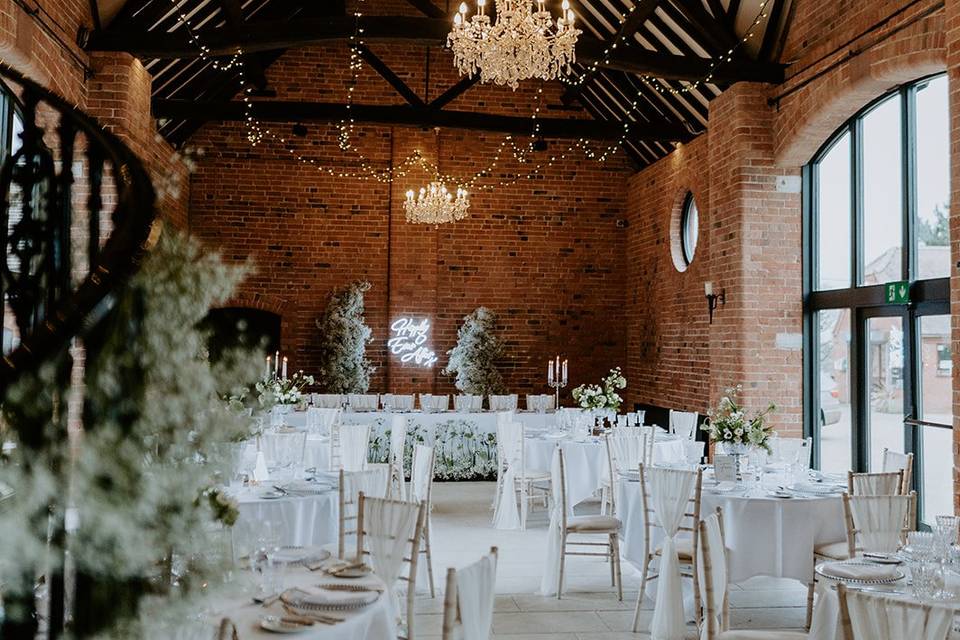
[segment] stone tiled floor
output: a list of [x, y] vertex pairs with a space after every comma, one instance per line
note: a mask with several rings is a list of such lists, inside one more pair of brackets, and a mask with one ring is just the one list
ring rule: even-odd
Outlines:
[[[499, 531], [492, 528], [490, 507], [495, 483], [436, 483], [434, 490], [434, 568], [438, 593], [435, 599], [424, 596], [418, 597], [417, 638], [439, 638], [441, 623], [442, 591], [447, 567], [468, 565], [493, 545], [499, 548], [497, 595], [494, 619], [494, 638], [502, 640], [613, 640], [647, 638], [647, 633], [633, 634], [630, 630], [640, 573], [627, 563], [623, 565], [624, 600], [620, 603], [610, 583], [608, 565], [598, 558], [568, 558], [568, 584], [562, 600], [537, 595], [545, 557], [547, 514], [541, 507], [532, 513], [527, 531]], [[793, 581], [757, 578], [731, 588], [731, 628], [761, 628], [800, 629], [804, 621], [805, 587]], [[648, 628], [653, 606], [653, 600], [648, 596], [643, 603], [642, 626]], [[578, 506], [577, 514], [595, 512], [597, 504]], [[696, 638], [695, 628], [690, 624], [689, 637]]]

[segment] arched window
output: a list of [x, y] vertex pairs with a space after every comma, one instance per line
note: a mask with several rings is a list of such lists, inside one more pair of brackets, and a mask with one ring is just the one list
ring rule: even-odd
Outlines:
[[699, 215], [697, 206], [692, 192], [688, 192], [684, 200], [682, 207], [680, 225], [681, 251], [685, 266], [689, 266], [693, 261], [697, 245], [699, 234]]
[[843, 125], [804, 169], [804, 199], [805, 417], [807, 432], [814, 437], [816, 463], [826, 471], [878, 471], [884, 468], [885, 451], [915, 453], [915, 485], [921, 492], [921, 515], [924, 520], [953, 511], [951, 425], [949, 286], [950, 127], [947, 77], [940, 74], [907, 84], [874, 101]]

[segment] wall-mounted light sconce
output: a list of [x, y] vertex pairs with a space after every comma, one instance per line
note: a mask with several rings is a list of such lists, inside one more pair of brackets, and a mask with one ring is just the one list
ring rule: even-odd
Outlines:
[[705, 295], [708, 303], [709, 323], [712, 324], [713, 314], [719, 303], [725, 305], [725, 289], [721, 289], [719, 294], [714, 294], [713, 283], [709, 281], [705, 283]]

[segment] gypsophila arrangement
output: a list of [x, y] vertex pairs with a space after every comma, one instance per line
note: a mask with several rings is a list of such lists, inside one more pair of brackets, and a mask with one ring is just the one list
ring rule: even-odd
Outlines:
[[603, 409], [618, 410], [623, 400], [618, 391], [626, 388], [627, 382], [619, 367], [611, 370], [607, 376], [601, 380], [600, 384], [581, 385], [572, 390], [572, 396], [582, 409]]
[[503, 393], [503, 379], [495, 364], [503, 354], [503, 343], [494, 333], [496, 326], [496, 313], [484, 307], [479, 307], [463, 319], [463, 324], [458, 331], [458, 341], [455, 347], [447, 352], [449, 359], [448, 364], [442, 372], [447, 375], [455, 375], [455, 387], [463, 393], [485, 395]]
[[262, 408], [268, 409], [277, 404], [286, 404], [290, 405], [297, 404], [302, 400], [304, 387], [315, 384], [313, 376], [307, 375], [301, 370], [286, 378], [271, 375], [257, 382], [255, 387], [258, 394], [258, 402]]
[[748, 418], [746, 410], [736, 401], [742, 392], [742, 384], [735, 387], [726, 389], [715, 408], [708, 410], [708, 419], [700, 428], [708, 433], [711, 441], [739, 445], [747, 445], [763, 449], [768, 453], [772, 453], [770, 439], [777, 434], [767, 423], [767, 416], [776, 409], [774, 404]]
[[[0, 508], [0, 566], [8, 615], [12, 612], [6, 597], [39, 561], [54, 569], [68, 546], [76, 587], [72, 631], [79, 637], [116, 638], [153, 638], [150, 626], [172, 609], [198, 607], [201, 593], [220, 580], [222, 568], [201, 561], [213, 546], [215, 524], [226, 526], [236, 518], [235, 504], [214, 488], [222, 477], [220, 453], [237, 447], [223, 447], [249, 428], [221, 399], [235, 387], [252, 385], [261, 369], [259, 354], [238, 350], [214, 364], [203, 356], [208, 336], [198, 326], [211, 308], [229, 300], [247, 268], [223, 264], [219, 256], [179, 233], [165, 230], [99, 325], [84, 336], [82, 437], [61, 437], [62, 445], [39, 449], [19, 440], [9, 460], [0, 465], [0, 482], [16, 491]], [[56, 400], [72, 397], [69, 357], [65, 353], [33, 376], [23, 376], [3, 397], [4, 419], [11, 424], [28, 423], [37, 411], [47, 412]], [[58, 494], [69, 494], [77, 523], [64, 540], [48, 537], [48, 506]], [[50, 472], [70, 460], [69, 487]], [[51, 433], [67, 434], [65, 411], [59, 411], [63, 424], [50, 424]], [[110, 602], [110, 607], [89, 605]]]
[[364, 322], [364, 295], [371, 287], [369, 282], [357, 281], [334, 293], [322, 315], [316, 322], [321, 341], [319, 353], [321, 368], [318, 377], [320, 387], [327, 393], [366, 393], [369, 388], [371, 375], [374, 369], [365, 354], [366, 345], [372, 341], [372, 330]]

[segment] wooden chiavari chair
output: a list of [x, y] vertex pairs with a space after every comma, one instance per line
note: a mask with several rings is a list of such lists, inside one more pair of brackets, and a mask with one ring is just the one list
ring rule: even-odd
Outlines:
[[887, 472], [892, 471], [903, 471], [903, 486], [899, 494], [906, 495], [910, 492], [910, 488], [912, 481], [914, 453], [900, 453], [884, 448], [882, 451], [882, 456], [881, 471]]
[[[687, 508], [677, 532], [690, 532], [690, 538], [677, 538], [676, 549], [681, 569], [682, 576], [691, 578], [693, 582], [696, 623], [700, 623], [701, 606], [698, 579], [696, 550], [698, 543], [702, 488], [702, 468], [689, 473], [695, 473], [696, 477], [691, 495], [688, 499]], [[651, 498], [646, 477], [647, 465], [641, 464], [639, 468], [639, 481], [644, 523], [644, 558], [641, 573], [641, 582], [634, 614], [633, 631], [639, 633], [639, 624], [640, 612], [647, 582], [659, 577], [659, 574], [650, 575], [650, 564], [661, 552], [661, 548], [651, 549], [651, 532], [654, 526], [654, 510], [651, 505]]]
[[[622, 601], [623, 597], [618, 536], [621, 523], [616, 517], [602, 515], [588, 516], [569, 516], [566, 493], [565, 468], [564, 456], [562, 448], [557, 449], [559, 477], [552, 478], [553, 490], [556, 502], [555, 507], [560, 512], [559, 527], [561, 537], [559, 549], [560, 556], [557, 592], [557, 600], [561, 599], [563, 586], [566, 556], [592, 556], [608, 558], [611, 565], [611, 581], [618, 591], [618, 600]], [[567, 539], [572, 535], [607, 535], [609, 542], [575, 541]], [[600, 553], [584, 551], [567, 551], [567, 545], [591, 547], [603, 547], [604, 551]]]
[[[457, 631], [461, 631], [465, 621], [462, 614], [463, 606], [460, 591], [458, 587], [458, 571], [453, 568], [449, 568], [447, 573], [442, 626], [442, 640], [459, 640], [463, 635]], [[493, 580], [490, 584], [490, 593], [480, 592], [474, 584], [474, 595], [486, 601], [483, 602], [469, 602], [470, 606], [481, 606], [489, 608], [492, 622], [492, 612], [495, 596], [495, 576], [498, 551], [497, 547], [491, 547], [489, 555], [485, 558], [481, 559], [480, 563], [492, 561]], [[485, 625], [485, 629], [473, 629], [481, 637], [489, 637], [491, 625]]]
[[[413, 640], [414, 636], [416, 577], [420, 543], [425, 515], [425, 505], [408, 502], [396, 501], [367, 497], [361, 492], [358, 499], [357, 532], [357, 551], [356, 556], [358, 560], [371, 556], [370, 550], [365, 547], [365, 538], [375, 535], [366, 516], [367, 504], [376, 501], [383, 503], [389, 503], [396, 508], [402, 509], [406, 508], [416, 511], [415, 522], [412, 533], [406, 540], [408, 550], [401, 560], [409, 566], [405, 576], [402, 571], [397, 581], [406, 582], [406, 620], [405, 627], [399, 637], [403, 640]], [[397, 533], [404, 536], [404, 532], [384, 532], [379, 535], [390, 535], [395, 537]], [[386, 584], [387, 589], [392, 591], [396, 585]]]
[[855, 473], [848, 470], [847, 493], [853, 496], [905, 495], [903, 489], [905, 485], [904, 478], [904, 470], [867, 473]]

